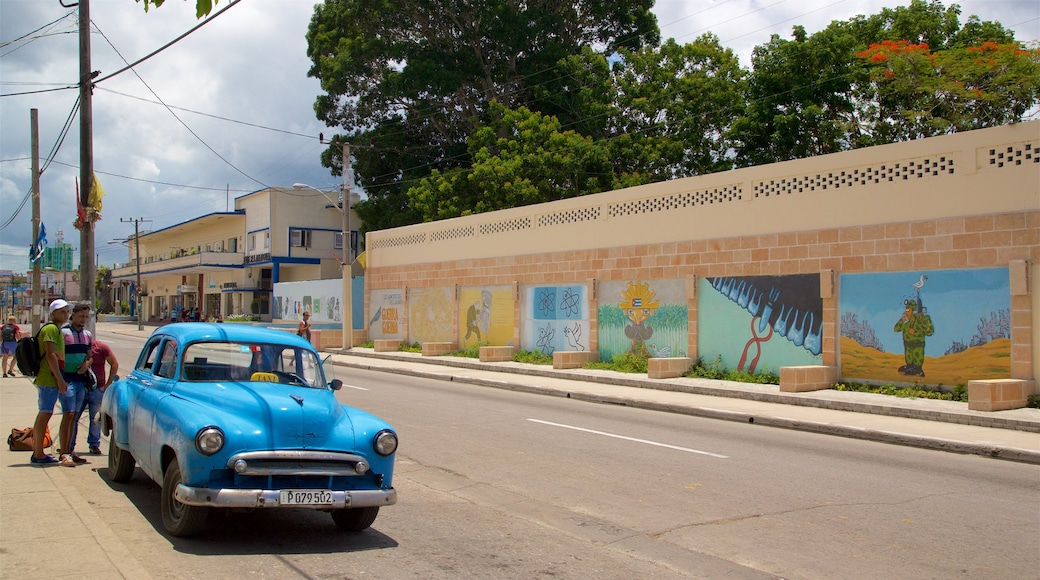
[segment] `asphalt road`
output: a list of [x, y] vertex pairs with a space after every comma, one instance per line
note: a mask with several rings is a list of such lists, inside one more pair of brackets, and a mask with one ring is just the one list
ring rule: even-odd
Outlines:
[[[156, 578], [622, 578], [645, 577], [924, 578], [1036, 578], [1040, 565], [1040, 467], [876, 443], [505, 391], [449, 382], [340, 368], [341, 400], [378, 414], [393, 424], [402, 438], [395, 481], [400, 504], [383, 509], [371, 530], [355, 535], [339, 533], [327, 514], [307, 512], [257, 512], [213, 516], [208, 533], [192, 540], [164, 536], [158, 510], [159, 490], [139, 472], [128, 485], [111, 484], [106, 478], [104, 459], [74, 470], [76, 487], [128, 549]], [[127, 337], [108, 336], [126, 370], [133, 365], [139, 343]]]

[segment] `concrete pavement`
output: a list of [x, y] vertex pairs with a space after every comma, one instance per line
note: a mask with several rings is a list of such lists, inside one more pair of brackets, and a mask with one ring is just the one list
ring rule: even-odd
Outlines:
[[[376, 353], [370, 349], [356, 348], [348, 352], [331, 354], [337, 366], [425, 377], [519, 391], [770, 426], [1040, 464], [1040, 409], [1021, 409], [988, 413], [967, 410], [967, 403], [921, 399], [902, 399], [890, 396], [828, 390], [808, 393], [780, 393], [777, 386], [688, 378], [657, 380], [607, 371], [561, 370], [518, 363], [486, 363], [457, 357], [425, 357], [411, 353]], [[73, 468], [31, 466], [29, 452], [11, 452], [5, 444], [0, 451], [0, 577], [29, 579], [71, 577], [148, 578], [147, 571], [113, 533], [102, 526], [89, 500], [80, 495], [70, 479], [76, 470], [107, 468], [107, 456], [89, 457], [92, 464]], [[5, 431], [31, 426], [36, 414], [36, 390], [27, 378], [0, 378], [0, 418]], [[98, 337], [114, 334], [147, 337], [155, 327], [137, 330], [135, 323], [98, 323]], [[67, 558], [54, 557], [60, 544], [62, 552], [78, 554], [72, 566]], [[54, 415], [50, 427], [55, 435], [61, 417]], [[339, 377], [349, 383], [349, 372], [341, 372]], [[81, 423], [81, 437], [87, 427]]]

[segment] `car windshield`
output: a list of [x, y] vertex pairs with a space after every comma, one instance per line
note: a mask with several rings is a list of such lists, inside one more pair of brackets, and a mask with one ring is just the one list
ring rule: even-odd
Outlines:
[[315, 353], [303, 348], [277, 344], [224, 342], [197, 342], [188, 345], [184, 352], [182, 380], [192, 382], [235, 381], [250, 381], [271, 382], [320, 389], [326, 388], [319, 361]]

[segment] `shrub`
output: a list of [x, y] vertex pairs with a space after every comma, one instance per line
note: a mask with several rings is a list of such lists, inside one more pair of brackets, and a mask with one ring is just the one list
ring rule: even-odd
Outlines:
[[254, 322], [259, 320], [259, 317], [251, 314], [232, 314], [224, 318], [224, 322], [233, 322], [231, 323], [240, 322]]
[[597, 362], [587, 363], [582, 367], [589, 369], [610, 370], [627, 373], [639, 373], [646, 374], [648, 370], [648, 359], [631, 353], [622, 353], [614, 356], [611, 362]]
[[451, 353], [447, 353], [447, 356], [463, 357], [468, 358], [479, 358], [479, 350], [480, 346], [486, 346], [486, 343], [476, 343], [466, 348]]
[[546, 365], [550, 365], [554, 362], [552, 356], [539, 351], [534, 351], [518, 350], [513, 357], [513, 361], [530, 364]]
[[410, 344], [406, 342], [402, 342], [398, 349], [399, 351], [406, 352], [421, 353], [422, 351], [421, 343], [415, 342]]
[[879, 385], [856, 383], [836, 383], [831, 388], [840, 391], [848, 391], [872, 393], [907, 398], [921, 398], [967, 402], [967, 388], [963, 385], [958, 385], [948, 392], [942, 390], [941, 385], [935, 388], [930, 388], [919, 385], [900, 387], [890, 384]]
[[765, 368], [760, 371], [753, 373], [745, 371], [731, 371], [724, 366], [720, 355], [712, 362], [706, 365], [702, 359], [698, 358], [693, 366], [684, 376], [696, 378], [703, 378], [759, 384], [779, 384], [779, 376]]
[[1032, 408], [1040, 408], [1040, 394], [1034, 394], [1029, 396], [1027, 404], [1027, 407]]
[[370, 340], [370, 341], [365, 342], [357, 346], [361, 348], [374, 348], [374, 340]]

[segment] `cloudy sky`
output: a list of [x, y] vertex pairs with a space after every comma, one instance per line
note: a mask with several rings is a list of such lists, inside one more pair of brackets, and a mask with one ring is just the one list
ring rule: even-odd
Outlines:
[[[143, 218], [142, 230], [159, 229], [211, 212], [231, 209], [235, 197], [269, 186], [287, 187], [298, 181], [325, 189], [337, 189], [340, 181], [320, 165], [319, 132], [334, 133], [316, 120], [311, 106], [319, 92], [317, 80], [308, 77], [305, 35], [315, 2], [308, 0], [241, 0], [207, 24], [133, 69], [99, 83], [93, 96], [94, 168], [105, 191], [103, 217], [96, 230], [98, 263], [110, 266], [128, 260], [125, 247], [105, 242], [133, 234], [133, 225], [120, 220]], [[45, 159], [57, 148], [41, 179], [41, 209], [51, 245], [62, 230], [66, 241], [79, 249], [79, 232], [73, 228], [75, 179], [79, 172], [79, 125], [76, 117], [62, 143], [60, 134], [78, 99], [76, 89], [40, 91], [74, 86], [78, 76], [77, 8], [64, 8], [57, 0], [0, 0], [0, 121], [0, 226], [10, 221], [31, 187], [30, 108], [39, 109], [40, 158]], [[792, 26], [802, 24], [810, 33], [857, 14], [872, 14], [903, 2], [877, 0], [659, 0], [655, 9], [663, 35], [686, 43], [709, 31], [740, 55], [743, 66], [749, 67], [751, 50], [775, 33], [788, 37]], [[146, 14], [135, 0], [90, 0], [92, 64], [102, 78], [147, 55], [196, 26], [193, 0], [172, 0]], [[1035, 0], [963, 0], [962, 23], [970, 13], [1014, 29], [1019, 40], [1036, 42], [1040, 35], [1040, 4]], [[31, 232], [31, 202], [27, 202], [11, 223], [0, 231], [0, 270], [26, 271]], [[229, 6], [228, 0], [219, 0], [214, 12]]]

